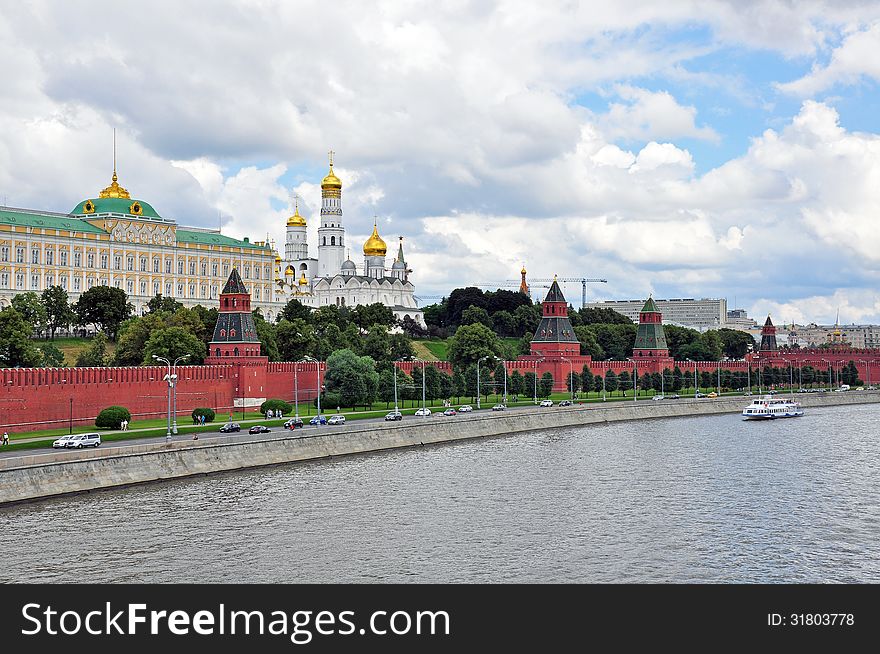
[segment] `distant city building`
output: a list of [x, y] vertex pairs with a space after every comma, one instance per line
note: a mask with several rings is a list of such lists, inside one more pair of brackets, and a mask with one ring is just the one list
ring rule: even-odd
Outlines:
[[748, 331], [757, 329], [758, 325], [756, 321], [748, 316], [746, 310], [742, 309], [727, 310], [727, 320], [725, 326], [726, 328], [735, 329], [743, 331]]
[[830, 344], [843, 345], [859, 349], [865, 349], [880, 348], [880, 325], [819, 325], [815, 323], [805, 325], [790, 324], [786, 327], [789, 343], [802, 347], [817, 347]]
[[[655, 300], [655, 305], [662, 314], [665, 322], [704, 331], [708, 329], [718, 329], [727, 326], [728, 311], [726, 299], [702, 299], [685, 298], [681, 299]], [[639, 320], [639, 315], [645, 300], [613, 300], [609, 301], [587, 303], [586, 308], [592, 308], [611, 309], [627, 317], [637, 324]]]

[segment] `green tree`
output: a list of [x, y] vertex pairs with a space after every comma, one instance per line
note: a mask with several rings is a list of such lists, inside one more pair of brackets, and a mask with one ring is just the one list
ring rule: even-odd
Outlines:
[[43, 361], [43, 356], [30, 339], [32, 332], [32, 327], [16, 309], [9, 307], [0, 311], [0, 363], [4, 367], [39, 367]]
[[754, 338], [746, 332], [725, 328], [717, 330], [721, 340], [723, 356], [733, 359], [743, 359], [750, 350], [756, 349], [756, 344]]
[[633, 324], [631, 320], [625, 316], [611, 309], [605, 308], [581, 308], [578, 312], [580, 320], [583, 325], [598, 324], [622, 324], [626, 325]]
[[607, 369], [605, 376], [605, 389], [608, 394], [612, 394], [618, 387], [618, 377], [612, 369]]
[[198, 316], [202, 323], [203, 327], [203, 338], [206, 348], [212, 339], [219, 313], [218, 309], [214, 307], [210, 308], [206, 308], [201, 305], [196, 305], [189, 311]]
[[90, 346], [80, 352], [75, 363], [76, 367], [105, 367], [109, 365], [110, 359], [106, 351], [107, 347], [107, 336], [102, 332], [98, 332], [92, 340]]
[[281, 361], [299, 361], [313, 350], [315, 339], [313, 327], [301, 318], [285, 319], [280, 320], [275, 327], [275, 337]]
[[141, 317], [135, 317], [127, 320], [120, 326], [117, 342], [117, 346], [113, 359], [114, 366], [137, 366], [142, 364], [144, 360], [144, 353], [146, 344], [152, 334], [166, 327], [167, 313], [151, 312]]
[[279, 349], [276, 342], [275, 329], [273, 325], [264, 319], [261, 313], [259, 310], [253, 312], [253, 317], [256, 329], [256, 332], [261, 344], [261, 355], [268, 357], [268, 360], [273, 362], [281, 360]]
[[538, 386], [538, 394], [540, 398], [547, 398], [551, 396], [554, 381], [551, 372], [545, 372], [541, 377]]
[[45, 288], [41, 295], [41, 301], [45, 310], [47, 327], [50, 333], [50, 338], [54, 339], [56, 331], [60, 329], [67, 329], [75, 319], [75, 314], [70, 306], [68, 294], [62, 287], [56, 285]]
[[379, 376], [375, 368], [375, 362], [368, 356], [359, 356], [349, 349], [342, 349], [332, 353], [327, 359], [325, 378], [325, 383], [328, 393], [335, 392], [339, 394], [341, 403], [346, 406], [367, 406], [373, 403], [378, 392]]
[[156, 294], [147, 304], [148, 313], [153, 313], [162, 312], [172, 314], [178, 310], [183, 308], [183, 304], [172, 297], [163, 296], [162, 294]]
[[593, 381], [593, 390], [598, 393], [602, 392], [605, 387], [605, 377], [600, 373], [594, 376]]
[[586, 393], [588, 393], [593, 390], [594, 381], [593, 378], [594, 376], [589, 366], [585, 364], [582, 369], [581, 374], [581, 390]]
[[508, 311], [500, 310], [493, 314], [491, 319], [493, 330], [502, 337], [518, 336], [517, 321], [513, 314]]
[[15, 295], [11, 301], [12, 308], [18, 312], [31, 327], [31, 333], [39, 335], [47, 328], [48, 322], [47, 311], [39, 295], [34, 292], [26, 292]]
[[524, 379], [519, 370], [515, 370], [510, 374], [509, 387], [509, 392], [514, 395], [520, 395], [525, 393]]
[[285, 320], [292, 323], [296, 320], [301, 320], [307, 323], [311, 320], [312, 310], [308, 307], [304, 305], [296, 298], [291, 298], [278, 315], [278, 321]]
[[485, 294], [481, 289], [474, 287], [468, 287], [464, 288], [457, 288], [452, 291], [446, 301], [447, 311], [447, 320], [449, 325], [457, 326], [462, 324], [462, 315], [465, 310], [472, 306], [478, 307], [486, 309], [488, 304]]
[[570, 373], [566, 377], [566, 387], [569, 392], [578, 392], [581, 388], [581, 378], [579, 373]]
[[[394, 372], [392, 368], [388, 368], [378, 372], [378, 377], [377, 396], [380, 402], [386, 402], [386, 410], [390, 403], [394, 401], [395, 397], [395, 385]], [[398, 400], [400, 399], [399, 388], [398, 390]]]
[[604, 359], [605, 355], [604, 351], [598, 342], [593, 327], [583, 325], [574, 327], [574, 332], [580, 344], [580, 354], [590, 356], [595, 360], [600, 360]]
[[528, 395], [534, 396], [536, 387], [536, 374], [530, 371], [523, 374], [523, 394]]
[[673, 369], [671, 379], [671, 387], [674, 392], [681, 390], [683, 385], [683, 374], [679, 366], [676, 365]]
[[82, 294], [75, 306], [78, 321], [79, 325], [87, 325], [94, 324], [112, 340], [115, 340], [120, 326], [133, 312], [133, 306], [128, 301], [125, 292], [118, 288], [98, 285], [89, 289]]
[[452, 376], [453, 387], [452, 391], [457, 400], [466, 394], [466, 383], [464, 375], [460, 372], [454, 372]]
[[385, 327], [386, 329], [392, 327], [396, 321], [393, 311], [388, 307], [381, 303], [374, 303], [367, 305], [358, 305], [353, 308], [350, 315], [350, 321], [354, 323], [358, 328], [365, 331], [372, 328], [373, 325], [380, 325]]
[[[624, 370], [617, 377], [617, 384], [623, 395], [632, 385], [632, 381], [630, 375], [628, 371]], [[606, 381], [606, 388], [607, 386], [607, 379]]]
[[443, 397], [443, 386], [441, 378], [447, 376], [440, 372], [439, 372], [435, 366], [426, 366], [425, 371], [426, 397], [429, 400], [433, 401]]
[[541, 318], [540, 305], [523, 305], [516, 308], [513, 314], [517, 324], [518, 333], [524, 335], [533, 336], [540, 322]]
[[37, 349], [41, 352], [42, 358], [41, 367], [65, 367], [63, 352], [57, 348], [54, 344], [48, 342], [37, 345]]
[[501, 344], [494, 332], [483, 324], [473, 324], [460, 327], [450, 340], [448, 351], [448, 357], [455, 369], [462, 370], [482, 357], [487, 356], [490, 364], [496, 358], [501, 358], [502, 351]]
[[462, 326], [476, 324], [481, 324], [491, 329], [493, 325], [492, 320], [487, 312], [484, 308], [476, 306], [472, 306], [465, 309], [462, 313], [460, 323]]
[[366, 334], [361, 337], [359, 351], [361, 355], [369, 356], [373, 358], [379, 368], [390, 368], [390, 347], [391, 339], [386, 326], [377, 323], [370, 326]]
[[163, 357], [172, 361], [184, 355], [189, 355], [181, 364], [186, 365], [200, 365], [204, 361], [205, 351], [203, 342], [188, 331], [182, 327], [166, 327], [153, 332], [144, 345], [142, 360], [143, 365], [156, 365], [153, 356]]

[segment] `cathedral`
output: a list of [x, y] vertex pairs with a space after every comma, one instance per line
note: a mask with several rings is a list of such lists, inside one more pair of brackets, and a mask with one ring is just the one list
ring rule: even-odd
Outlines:
[[404, 255], [402, 237], [400, 237], [396, 256], [390, 268], [387, 267], [387, 245], [378, 232], [378, 225], [374, 223], [372, 234], [363, 245], [364, 260], [361, 271], [347, 253], [342, 210], [342, 183], [333, 170], [333, 160], [331, 151], [328, 173], [321, 182], [321, 223], [318, 229], [317, 258], [310, 257], [306, 218], [300, 215], [297, 202], [293, 215], [287, 219], [283, 258], [277, 253], [275, 259], [275, 301], [283, 304], [294, 298], [310, 308], [333, 305], [349, 307], [379, 303], [389, 307], [400, 321], [408, 317], [424, 327], [424, 317], [416, 302], [414, 286], [409, 277], [412, 270], [408, 268]]

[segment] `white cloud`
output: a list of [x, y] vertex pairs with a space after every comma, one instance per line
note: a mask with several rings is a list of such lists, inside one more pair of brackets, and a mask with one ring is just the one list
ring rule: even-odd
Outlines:
[[785, 92], [804, 97], [812, 96], [837, 84], [856, 84], [865, 76], [874, 80], [880, 80], [880, 58], [876, 55], [880, 49], [880, 21], [862, 30], [849, 34], [838, 47], [834, 49], [827, 65], [814, 64], [811, 72], [799, 79], [786, 83], [779, 83], [776, 87]]

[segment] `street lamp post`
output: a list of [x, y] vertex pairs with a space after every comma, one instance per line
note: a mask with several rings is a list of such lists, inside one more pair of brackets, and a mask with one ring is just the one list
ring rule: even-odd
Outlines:
[[[760, 365], [759, 361], [756, 365], [756, 370], [758, 377], [759, 390], [759, 394], [760, 396], [762, 394], [761, 375]], [[758, 362], [760, 357], [756, 355], [754, 359]]]
[[866, 376], [866, 385], [869, 386], [871, 385], [870, 380], [870, 371], [869, 364], [867, 360], [861, 360], [860, 358], [859, 362], [865, 364]]
[[172, 433], [171, 430], [171, 400], [173, 381], [171, 370], [171, 361], [165, 358], [156, 355], [152, 355], [153, 359], [166, 363], [168, 372], [166, 374], [163, 379], [168, 382], [167, 399], [167, 421], [166, 442], [170, 442]]
[[[480, 396], [481, 392], [480, 379], [480, 365], [482, 361], [488, 359], [489, 357], [488, 355], [478, 359], [477, 364], [477, 389], [476, 387], [477, 395], [477, 409], [480, 410]], [[424, 373], [423, 375], [423, 383], [424, 381]]]
[[504, 382], [503, 403], [506, 407], [507, 403], [507, 377], [506, 360], [502, 360], [502, 364], [504, 371]]
[[72, 415], [73, 397], [69, 398], [70, 403], [69, 412], [69, 434], [72, 434]]
[[567, 361], [570, 365], [570, 384], [571, 399], [574, 400], [573, 372], [573, 364], [571, 360], [565, 357], [561, 356], [560, 357], [563, 361]]
[[[537, 397], [537, 365], [540, 361], [544, 360], [544, 357], [537, 358], [534, 363], [534, 370], [535, 368], [534, 377], [534, 403], [536, 406], [538, 402]], [[604, 385], [604, 378], [603, 383]]]
[[172, 365], [172, 376], [174, 379], [174, 384], [172, 388], [173, 401], [172, 426], [172, 433], [176, 435], [178, 433], [177, 420], [176, 388], [178, 380], [178, 376], [176, 372], [177, 363], [189, 357], [189, 353], [175, 359]]
[[721, 366], [721, 361], [719, 360], [717, 367], [717, 385], [718, 389], [717, 391], [719, 396], [721, 396], [720, 374]]
[[831, 363], [830, 361], [823, 358], [819, 360], [828, 364], [829, 364], [828, 371], [829, 377], [829, 381], [828, 385], [830, 391], [832, 384], [832, 370]]
[[317, 402], [317, 415], [316, 426], [321, 426], [321, 389], [320, 366], [320, 361], [309, 356], [304, 356], [301, 362], [314, 362], [316, 365], [316, 380]]
[[602, 374], [601, 379], [602, 377], [602, 384], [603, 402], [607, 401], [606, 400], [605, 376], [605, 375], [606, 374]]
[[634, 363], [633, 379], [634, 397], [634, 401], [637, 401], [637, 382], [638, 374], [637, 365], [637, 361], [631, 358], [627, 358], [626, 360]]

